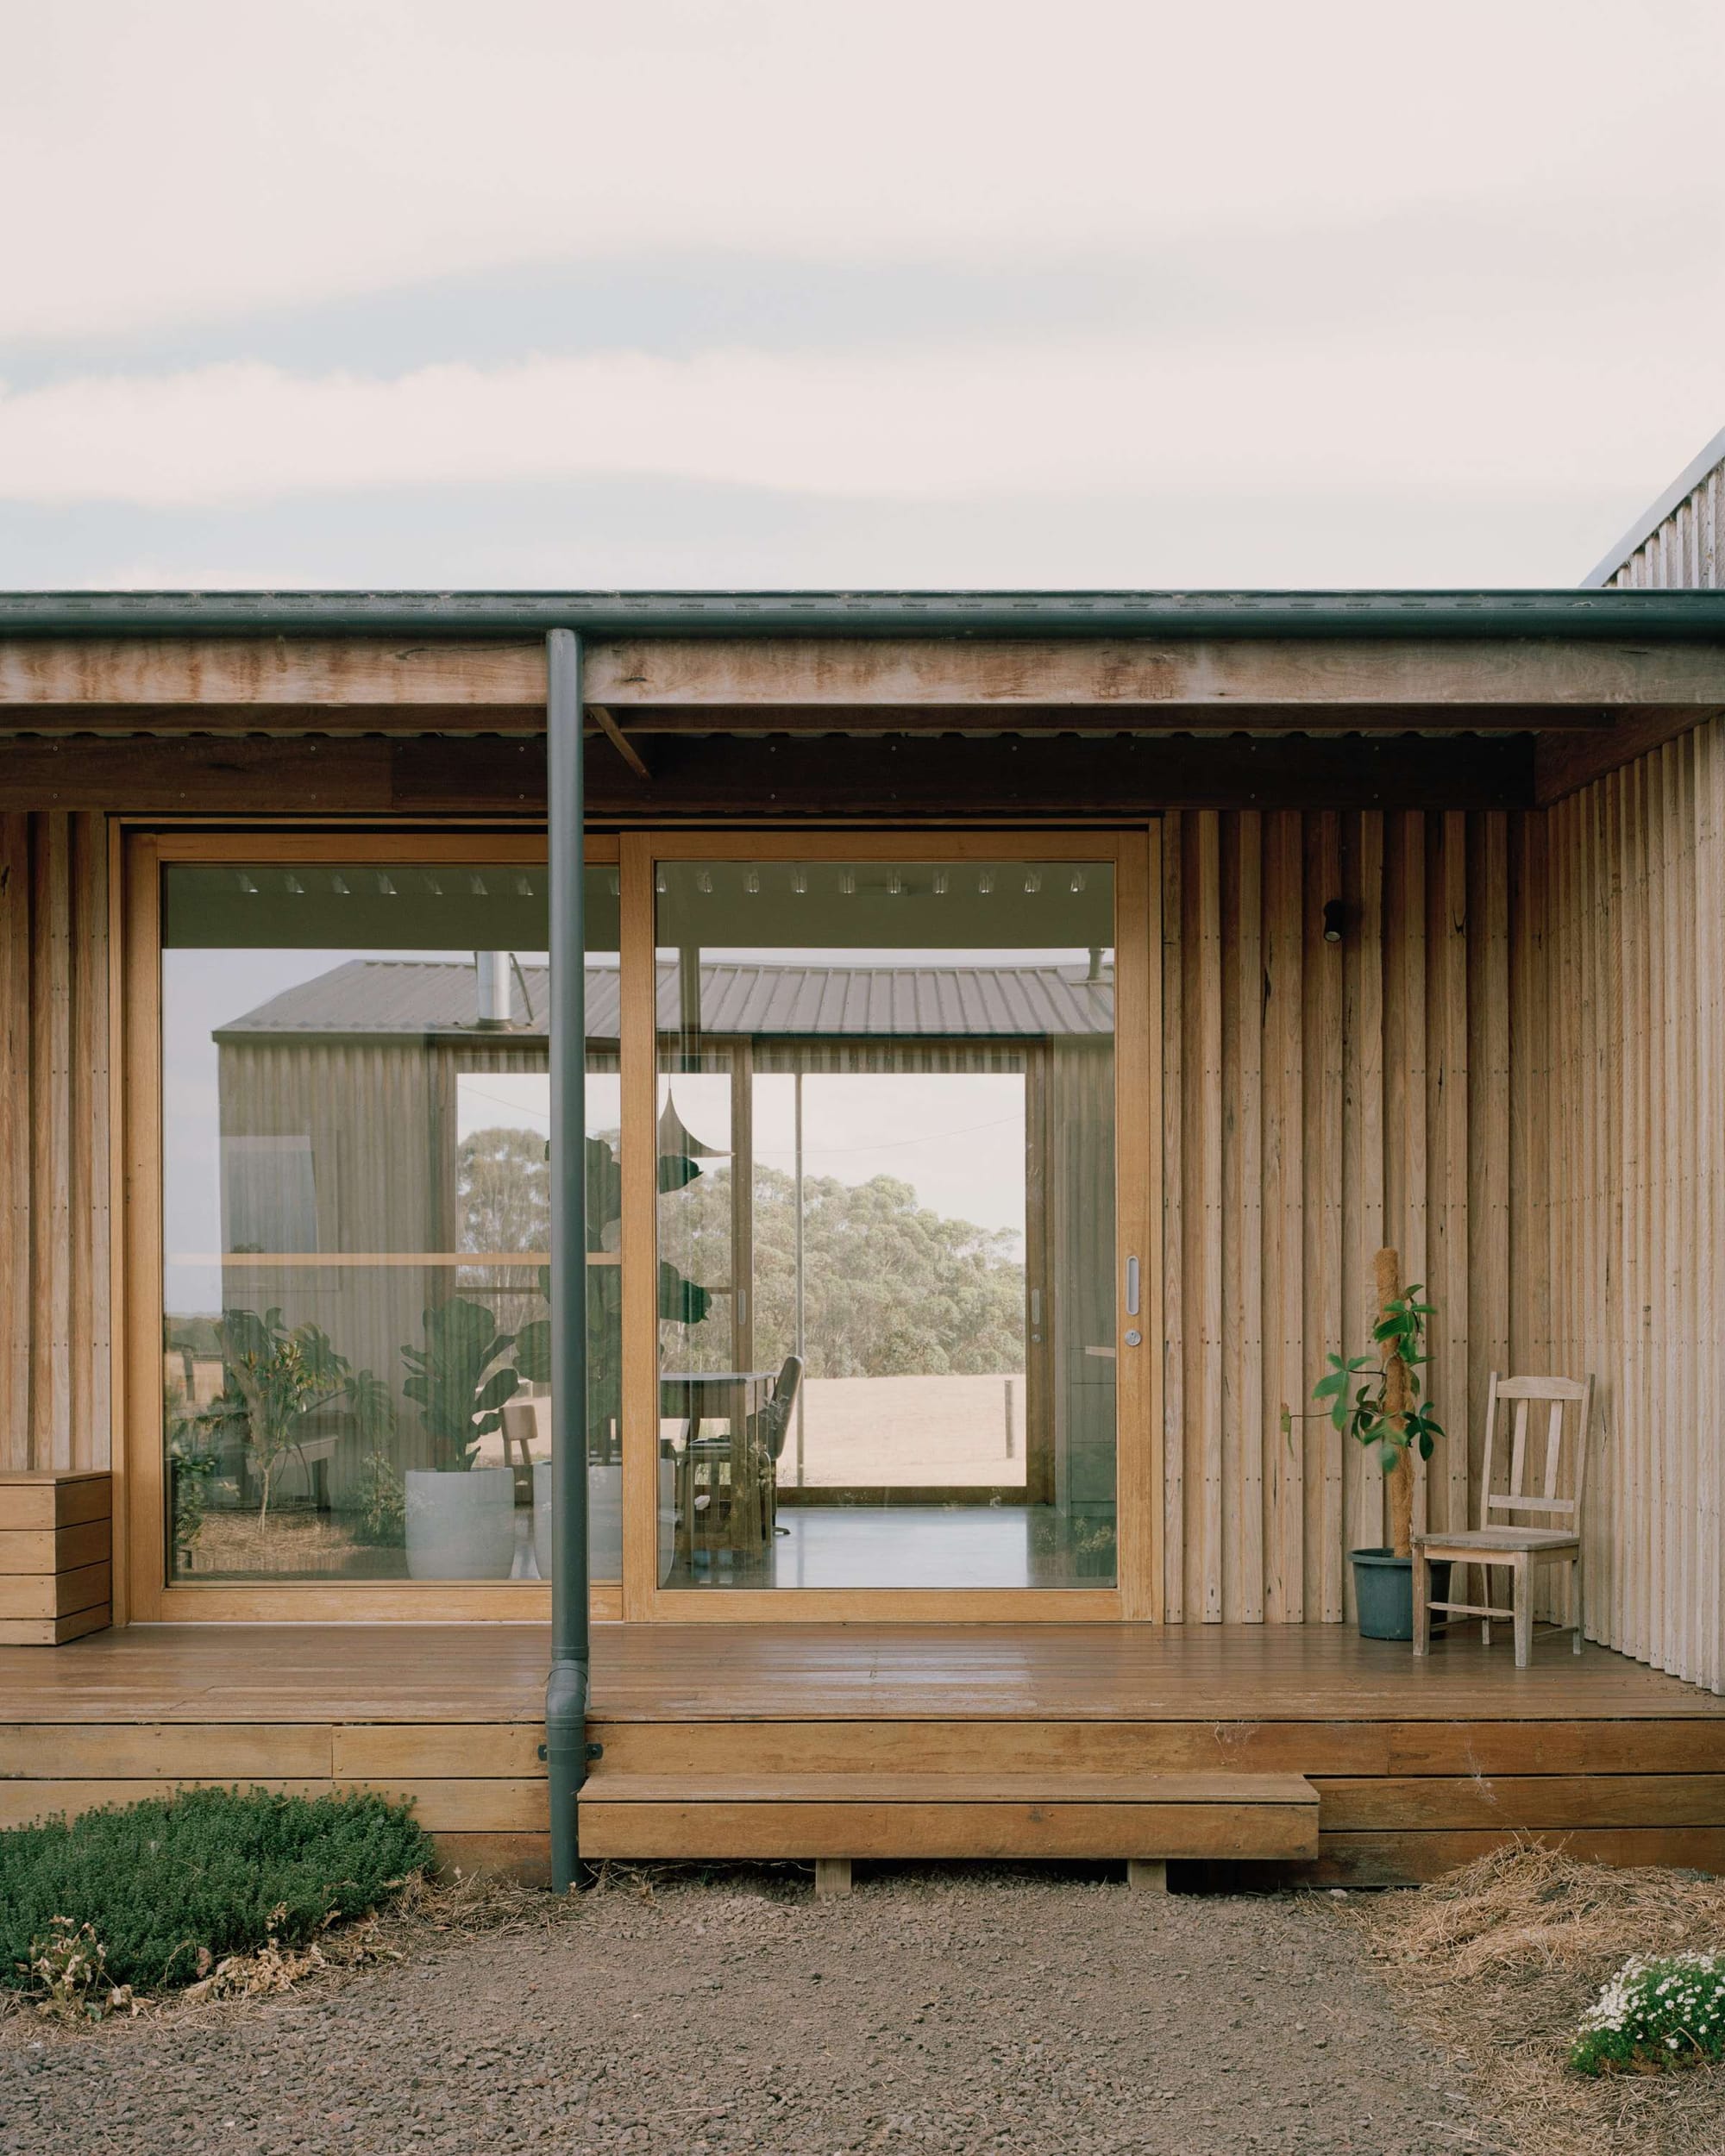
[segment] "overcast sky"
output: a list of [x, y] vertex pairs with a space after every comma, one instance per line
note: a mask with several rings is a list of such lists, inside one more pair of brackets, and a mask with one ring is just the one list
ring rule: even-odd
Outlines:
[[1460, 0], [1420, 10], [1374, 0], [625, 0], [0, 1], [0, 586], [1113, 586], [1573, 584], [1725, 421], [1725, 7], [1709, 0]]

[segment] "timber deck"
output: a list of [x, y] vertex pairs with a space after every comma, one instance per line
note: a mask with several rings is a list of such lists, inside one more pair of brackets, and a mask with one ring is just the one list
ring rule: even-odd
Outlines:
[[[816, 1857], [952, 1855], [1258, 1856], [1302, 1864], [1312, 1877], [1367, 1883], [1429, 1877], [1521, 1833], [1564, 1841], [1581, 1857], [1725, 1870], [1725, 1702], [1602, 1649], [1541, 1644], [1529, 1669], [1468, 1637], [1440, 1642], [1426, 1662], [1339, 1626], [596, 1626], [590, 1739], [603, 1747], [583, 1803], [592, 1853]], [[257, 1783], [309, 1793], [357, 1783], [409, 1795], [452, 1861], [543, 1869], [548, 1839], [541, 1713], [549, 1635], [541, 1626], [132, 1626], [50, 1649], [0, 1649], [0, 1825], [131, 1799], [188, 1781]], [[1290, 1809], [1289, 1777], [1303, 1777], [1317, 1797], [1315, 1858]], [[1208, 1804], [1214, 1839], [1189, 1816]]]

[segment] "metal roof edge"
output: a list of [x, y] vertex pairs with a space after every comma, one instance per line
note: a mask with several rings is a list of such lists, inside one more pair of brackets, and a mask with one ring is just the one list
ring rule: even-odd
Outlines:
[[1716, 467], [1725, 461], [1725, 431], [1722, 428], [1583, 580], [1581, 588], [1591, 591], [1608, 587], [1609, 580]]
[[527, 636], [564, 625], [596, 636], [798, 635], [971, 636], [1145, 635], [1172, 636], [1613, 636], [1725, 639], [1725, 592], [1622, 591], [1584, 587], [1554, 590], [1224, 592], [0, 592], [0, 636], [273, 635]]

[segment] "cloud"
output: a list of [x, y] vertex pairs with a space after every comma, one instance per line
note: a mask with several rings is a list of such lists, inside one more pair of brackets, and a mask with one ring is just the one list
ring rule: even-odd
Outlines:
[[[1555, 373], [1539, 339], [1496, 350], [1407, 335], [1355, 355], [1320, 342], [1264, 355], [1239, 341], [1112, 342], [846, 354], [724, 351], [678, 359], [621, 350], [495, 367], [432, 366], [381, 380], [235, 363], [159, 376], [82, 378], [0, 398], [0, 498], [20, 503], [118, 502], [171, 507], [415, 486], [494, 485], [623, 474], [850, 498], [935, 501], [1045, 492], [1115, 495], [1204, 487], [1331, 490], [1394, 480], [1443, 490], [1550, 486], [1568, 470], [1590, 488], [1628, 473], [1665, 470], [1669, 413], [1622, 411], [1602, 431], [1599, 411], [1618, 392], [1622, 354], [1579, 350]], [[1704, 408], [1714, 372], [1700, 348], [1664, 360], [1664, 382], [1678, 409]], [[1573, 444], [1592, 441], [1584, 472]]]
[[1515, 229], [1527, 212], [1605, 203], [1646, 221], [1717, 195], [1717, 95], [1725, 18], [1713, 0], [1627, 9], [1613, 0], [1452, 0], [1440, 16], [1377, 1], [1063, 0], [872, 0], [866, 9], [791, 0], [296, 0], [268, 9], [212, 0], [59, 0], [12, 9], [0, 30], [0, 197], [8, 206], [0, 339], [60, 338], [138, 325], [206, 321], [508, 264], [630, 259], [654, 251], [769, 250], [816, 262], [1117, 255], [1249, 226], [1291, 236], [1315, 223], [1460, 209]]

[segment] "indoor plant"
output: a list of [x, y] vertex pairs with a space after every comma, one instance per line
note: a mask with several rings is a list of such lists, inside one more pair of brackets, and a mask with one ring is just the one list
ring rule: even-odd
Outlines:
[[423, 1313], [424, 1344], [401, 1350], [409, 1372], [403, 1395], [419, 1407], [434, 1464], [405, 1473], [405, 1543], [410, 1578], [502, 1579], [510, 1576], [515, 1557], [514, 1475], [508, 1464], [477, 1465], [482, 1439], [501, 1427], [501, 1408], [522, 1382], [516, 1369], [504, 1360], [514, 1336], [499, 1332], [494, 1312], [481, 1304], [457, 1296]]
[[[1429, 1402], [1422, 1399], [1419, 1371], [1429, 1359], [1425, 1351], [1426, 1325], [1434, 1307], [1421, 1300], [1421, 1284], [1398, 1288], [1399, 1254], [1386, 1249], [1378, 1252], [1376, 1268], [1377, 1316], [1372, 1332], [1377, 1354], [1347, 1357], [1331, 1353], [1329, 1372], [1314, 1387], [1314, 1398], [1327, 1405], [1334, 1426], [1377, 1452], [1389, 1495], [1391, 1542], [1388, 1547], [1364, 1547], [1349, 1552], [1354, 1572], [1359, 1631], [1367, 1638], [1412, 1640], [1412, 1560], [1413, 1451], [1428, 1461], [1443, 1431]], [[1440, 1601], [1448, 1599], [1448, 1564], [1434, 1563], [1430, 1569], [1432, 1596]]]

